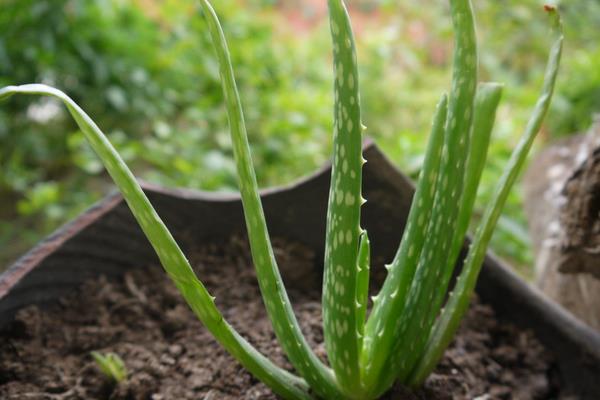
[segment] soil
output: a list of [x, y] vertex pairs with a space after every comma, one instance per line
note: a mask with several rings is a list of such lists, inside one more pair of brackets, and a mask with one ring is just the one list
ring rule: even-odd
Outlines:
[[[42, 311], [34, 305], [20, 311], [11, 325], [0, 334], [0, 399], [152, 399], [276, 399], [269, 389], [252, 377], [219, 346], [186, 306], [177, 291], [160, 268], [148, 267], [128, 272], [122, 280], [99, 279], [87, 282], [75, 292]], [[532, 334], [497, 319], [491, 308], [475, 300], [458, 335], [435, 372], [428, 379], [423, 389], [412, 393], [397, 384], [384, 399], [545, 399], [561, 397], [552, 358]], [[285, 368], [292, 370], [276, 341], [261, 301], [246, 242], [235, 236], [227, 243], [206, 245], [188, 253], [195, 270], [216, 298], [217, 304], [231, 324], [264, 354]], [[290, 287], [289, 293], [307, 339], [320, 357], [325, 359], [321, 321], [319, 284]], [[285, 271], [314, 271], [315, 257], [309, 250], [298, 244], [277, 240], [274, 244], [278, 261]], [[114, 384], [100, 372], [90, 355], [90, 351], [115, 352], [125, 361], [129, 377], [121, 384]]]

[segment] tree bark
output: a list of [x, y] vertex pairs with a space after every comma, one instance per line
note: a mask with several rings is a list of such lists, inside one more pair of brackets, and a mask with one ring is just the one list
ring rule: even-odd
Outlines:
[[545, 150], [533, 160], [524, 178], [525, 209], [529, 220], [530, 230], [536, 256], [536, 284], [549, 296], [594, 328], [600, 330], [600, 120], [597, 120], [588, 134], [573, 136], [559, 141]]

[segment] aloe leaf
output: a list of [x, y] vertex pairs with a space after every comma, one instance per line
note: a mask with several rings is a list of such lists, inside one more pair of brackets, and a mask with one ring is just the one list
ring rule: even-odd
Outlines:
[[408, 355], [398, 352], [394, 349], [392, 355], [392, 365], [403, 359], [407, 367], [397, 372], [401, 375], [396, 376], [403, 382], [423, 352], [430, 331], [445, 296], [448, 284], [453, 272], [456, 258], [465, 235], [476, 195], [478, 185], [485, 161], [489, 140], [494, 123], [495, 113], [500, 98], [502, 87], [494, 83], [486, 83], [479, 86], [475, 101], [473, 128], [471, 134], [472, 139], [470, 143], [464, 180], [465, 181], [456, 228], [453, 234], [453, 244], [448, 257], [440, 266], [442, 270], [438, 279], [430, 283], [431, 287], [425, 289], [431, 293], [428, 303], [422, 309], [425, 314], [422, 325], [409, 327], [414, 333], [414, 340]]
[[393, 335], [389, 334], [392, 328], [388, 328], [388, 334], [385, 334], [385, 323], [391, 315], [397, 315], [401, 313], [405, 297], [414, 273], [425, 237], [427, 227], [433, 205], [437, 176], [441, 161], [444, 139], [444, 130], [447, 114], [447, 97], [445, 93], [437, 105], [432, 124], [430, 136], [422, 168], [401, 242], [400, 246], [391, 265], [387, 266], [389, 273], [379, 294], [374, 297], [373, 309], [366, 325], [361, 362], [362, 374], [365, 380], [365, 386], [370, 387], [377, 386], [379, 371], [387, 360], [389, 353], [374, 351], [375, 348], [391, 348]]
[[[494, 123], [496, 111], [502, 92], [502, 86], [496, 83], [483, 83], [479, 86], [475, 100], [475, 111], [471, 138], [472, 138], [467, 159], [467, 166], [465, 174], [465, 188], [461, 200], [461, 204], [456, 231], [447, 264], [440, 283], [436, 284], [436, 290], [432, 304], [429, 311], [429, 317], [426, 326], [422, 329], [423, 333], [418, 339], [413, 350], [417, 353], [422, 351], [432, 325], [446, 294], [446, 290], [454, 269], [455, 262], [465, 237], [476, 196], [487, 153], [489, 141]], [[391, 372], [385, 381], [396, 379]], [[393, 357], [402, 357], [402, 354], [394, 354]]]
[[[475, 100], [474, 116], [469, 153], [467, 159], [464, 189], [461, 197], [458, 221], [448, 261], [450, 273], [462, 247], [470, 221], [480, 181], [486, 161], [491, 135], [495, 121], [496, 113], [502, 94], [503, 86], [497, 83], [489, 82], [479, 84]], [[439, 292], [444, 296], [443, 291]]]
[[[445, 132], [444, 152], [437, 180], [435, 198], [426, 237], [404, 306], [396, 306], [396, 312], [401, 311], [401, 314], [391, 314], [383, 321], [384, 329], [390, 330], [393, 337], [391, 348], [374, 347], [370, 351], [375, 354], [384, 354], [389, 357], [391, 362], [386, 367], [384, 380], [377, 383], [380, 389], [392, 384], [396, 374], [401, 376], [419, 355], [413, 350], [425, 324], [428, 312], [435, 290], [435, 283], [439, 278], [448, 255], [456, 226], [461, 194], [463, 189], [466, 154], [468, 150], [477, 80], [477, 49], [473, 14], [470, 0], [451, 0], [450, 4], [455, 36], [455, 45], [452, 88], [449, 101]], [[382, 364], [378, 364], [372, 373], [379, 378]], [[391, 302], [400, 302], [400, 299], [392, 299]]]
[[327, 218], [324, 282], [323, 287], [323, 304], [324, 334], [329, 360], [340, 385], [347, 394], [356, 394], [360, 384], [359, 357], [359, 333], [356, 328], [359, 309], [356, 303], [357, 281], [357, 269], [359, 238], [362, 232], [360, 225], [360, 209], [363, 202], [361, 194], [362, 168], [364, 161], [362, 157], [362, 130], [357, 63], [355, 45], [349, 16], [342, 0], [328, 0], [329, 15], [333, 47], [335, 104], [334, 105], [334, 150]]
[[88, 115], [70, 98], [59, 90], [42, 84], [32, 84], [19, 86], [10, 86], [0, 89], [0, 101], [15, 94], [44, 95], [55, 97], [63, 102], [123, 195], [133, 214], [158, 256], [165, 270], [196, 315], [226, 350], [230, 353], [249, 371], [283, 397], [287, 399], [312, 399], [305, 381], [278, 367], [259, 353], [226, 322], [214, 303], [214, 299], [197, 278], [185, 256], [143, 192], [132, 173], [103, 133]]
[[366, 319], [367, 308], [369, 287], [370, 269], [370, 242], [366, 230], [365, 230], [360, 239], [358, 258], [357, 266], [358, 270], [356, 289], [356, 303], [357, 311], [356, 324], [356, 329], [358, 333], [359, 342], [358, 346], [360, 351], [362, 348], [362, 341], [364, 337], [364, 331]]
[[242, 110], [225, 39], [216, 15], [207, 1], [202, 1], [202, 3], [219, 60], [220, 69], [229, 116], [242, 197], [252, 252], [262, 293], [276, 333], [281, 344], [293, 365], [317, 392], [326, 397], [339, 397], [340, 395], [332, 374], [318, 359], [310, 349], [303, 336], [294, 315], [276, 264], [269, 238], [252, 164]]
[[440, 280], [436, 285], [437, 289], [430, 309], [426, 332], [420, 338], [417, 348], [421, 349], [429, 333], [432, 324], [438, 313], [446, 294], [448, 285], [455, 267], [458, 256], [462, 248], [471, 218], [479, 184], [484, 168], [488, 152], [490, 139], [496, 116], [496, 111], [502, 95], [503, 86], [497, 83], [487, 83], [479, 84], [475, 100], [473, 127], [471, 134], [471, 140], [465, 173], [465, 182], [463, 190], [457, 224], [448, 258]]
[[104, 375], [112, 380], [116, 383], [120, 383], [126, 379], [128, 374], [127, 369], [123, 361], [116, 353], [112, 353], [102, 354], [98, 352], [94, 351], [90, 353], [97, 365]]
[[300, 374], [319, 395], [329, 398], [341, 397], [332, 373], [316, 356], [310, 348], [303, 335], [292, 308], [277, 266], [270, 240], [259, 194], [246, 131], [242, 107], [224, 34], [221, 28], [217, 15], [208, 1], [200, 0], [218, 59], [223, 90], [227, 108], [240, 189], [252, 255], [261, 291], [267, 311], [280, 344], [292, 364]]
[[551, 49], [542, 91], [529, 121], [521, 138], [512, 154], [505, 171], [499, 182], [492, 200], [485, 212], [481, 222], [475, 234], [462, 270], [454, 289], [454, 294], [450, 295], [445, 308], [435, 325], [427, 343], [426, 350], [415, 369], [412, 373], [408, 383], [413, 386], [419, 386], [434, 368], [454, 335], [468, 307], [485, 255], [485, 251], [510, 190], [524, 164], [535, 137], [539, 131], [550, 104], [556, 80], [562, 52], [563, 36], [560, 18], [554, 8], [548, 7], [545, 9], [551, 14], [557, 28], [557, 37]]

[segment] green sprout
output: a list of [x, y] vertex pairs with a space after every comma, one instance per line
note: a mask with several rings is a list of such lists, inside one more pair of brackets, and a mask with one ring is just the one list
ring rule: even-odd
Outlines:
[[[542, 91], [531, 117], [476, 231], [457, 281], [448, 295], [449, 284], [469, 225], [502, 90], [498, 83], [478, 83], [478, 53], [471, 0], [449, 0], [455, 37], [452, 85], [449, 94], [442, 95], [435, 111], [424, 162], [399, 249], [387, 268], [388, 274], [368, 313], [370, 243], [366, 232], [360, 226], [362, 175], [362, 124], [356, 50], [349, 15], [342, 0], [328, 0], [334, 67], [334, 148], [327, 218], [323, 303], [324, 334], [329, 364], [322, 363], [309, 346], [301, 331], [280, 275], [269, 237], [251, 156], [241, 103], [224, 34], [216, 14], [207, 0], [200, 0], [201, 11], [205, 17], [216, 52], [228, 115], [239, 184], [252, 255], [263, 300], [277, 338], [298, 375], [283, 370], [261, 354], [232, 328], [215, 305], [214, 299], [194, 273], [183, 253], [143, 192], [130, 170], [96, 124], [72, 99], [57, 89], [41, 84], [10, 86], [0, 89], [0, 100], [16, 94], [48, 95], [58, 98], [63, 102], [118, 187], [169, 276], [193, 311], [224, 348], [251, 373], [284, 399], [375, 399], [388, 390], [395, 381], [414, 387], [421, 385], [434, 368], [454, 335], [469, 304], [490, 238], [508, 194], [518, 175], [549, 107], [557, 75], [563, 40], [560, 18], [553, 7], [545, 6], [553, 22], [555, 40], [551, 49]], [[104, 372], [118, 379], [114, 372], [124, 372], [123, 362], [115, 356], [95, 354], [95, 358]]]
[[90, 353], [99, 368], [103, 374], [116, 383], [120, 383], [127, 379], [128, 372], [123, 360], [122, 360], [120, 356], [115, 353], [111, 352], [104, 354], [94, 351]]

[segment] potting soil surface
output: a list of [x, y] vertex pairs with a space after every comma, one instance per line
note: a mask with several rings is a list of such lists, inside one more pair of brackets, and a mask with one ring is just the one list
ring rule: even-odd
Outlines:
[[[21, 310], [11, 325], [0, 334], [0, 399], [153, 399], [277, 399], [267, 387], [255, 379], [221, 348], [188, 308], [161, 268], [144, 267], [129, 272], [120, 280], [97, 279], [85, 283], [76, 291], [43, 310], [33, 306]], [[531, 333], [497, 319], [492, 309], [475, 299], [456, 338], [435, 371], [420, 391], [411, 392], [397, 384], [384, 399], [548, 399], [561, 397], [552, 357]], [[226, 243], [205, 245], [189, 252], [188, 256], [198, 275], [216, 299], [217, 305], [229, 322], [260, 351], [279, 365], [292, 370], [277, 342], [263, 306], [246, 241], [235, 236]], [[306, 338], [321, 360], [326, 359], [321, 323], [320, 290], [317, 277], [300, 271], [314, 271], [315, 257], [311, 251], [299, 244], [275, 240], [275, 253], [281, 268], [287, 271], [289, 294]], [[126, 381], [115, 384], [101, 373], [90, 355], [91, 351], [114, 352], [124, 360], [128, 373]]]

